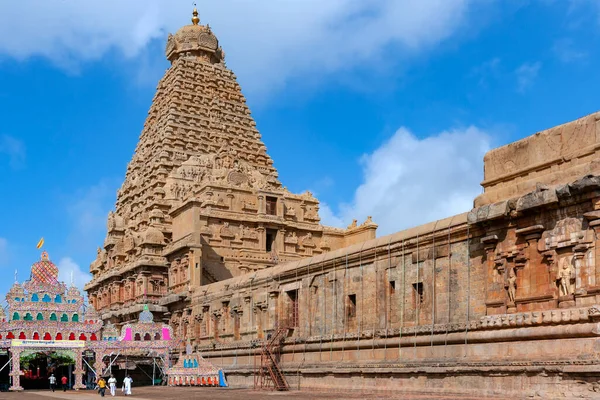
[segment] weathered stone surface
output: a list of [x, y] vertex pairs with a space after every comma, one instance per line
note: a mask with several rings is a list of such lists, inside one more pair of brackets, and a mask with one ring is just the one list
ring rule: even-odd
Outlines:
[[589, 174], [600, 175], [600, 165], [597, 161], [600, 155], [600, 113], [595, 113], [579, 119], [538, 133], [518, 141], [490, 151], [484, 156], [484, 193], [475, 199], [474, 206], [477, 207], [509, 198], [521, 196], [535, 189], [538, 184], [557, 185], [572, 182], [584, 175]]
[[536, 208], [549, 205], [558, 202], [558, 197], [555, 190], [551, 189], [552, 190], [545, 190], [532, 192], [525, 195], [521, 197], [517, 200], [516, 206], [516, 210], [520, 212], [530, 209]]
[[469, 212], [468, 217], [468, 222], [472, 224], [503, 217], [507, 216], [510, 211], [510, 201], [502, 201], [500, 202], [486, 205], [476, 208]]
[[570, 184], [569, 185], [570, 190], [574, 192], [579, 193], [600, 189], [600, 176], [588, 175]]

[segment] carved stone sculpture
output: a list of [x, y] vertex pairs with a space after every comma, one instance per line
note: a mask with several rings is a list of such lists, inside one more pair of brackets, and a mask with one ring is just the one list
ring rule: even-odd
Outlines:
[[515, 304], [516, 292], [517, 289], [516, 284], [517, 278], [515, 272], [513, 268], [511, 268], [509, 272], [509, 275], [507, 279], [507, 290], [509, 303]]
[[559, 263], [559, 267], [557, 275], [557, 281], [559, 285], [560, 295], [565, 296], [571, 295], [573, 292], [571, 287], [572, 269], [568, 258], [562, 258]]

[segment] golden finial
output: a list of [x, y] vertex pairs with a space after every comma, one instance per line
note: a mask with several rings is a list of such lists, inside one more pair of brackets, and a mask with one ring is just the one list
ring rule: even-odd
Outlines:
[[193, 12], [193, 16], [192, 21], [193, 25], [198, 25], [200, 21], [199, 17], [198, 16], [198, 12], [195, 6]]

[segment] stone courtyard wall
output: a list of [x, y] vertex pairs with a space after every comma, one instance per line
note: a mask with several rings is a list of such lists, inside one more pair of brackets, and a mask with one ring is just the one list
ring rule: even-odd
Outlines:
[[[202, 287], [191, 300], [191, 313], [186, 319], [194, 343], [205, 358], [227, 370], [232, 385], [252, 386], [255, 363], [260, 364], [256, 345], [279, 325], [291, 328], [281, 348], [281, 365], [292, 385], [302, 389], [345, 388], [428, 391], [446, 393], [529, 395], [548, 398], [556, 395], [592, 397], [598, 387], [600, 344], [599, 271], [596, 266], [600, 212], [600, 177], [589, 176], [567, 184], [543, 188], [513, 199], [476, 208], [472, 211], [347, 248]], [[298, 301], [296, 318], [292, 297]]]

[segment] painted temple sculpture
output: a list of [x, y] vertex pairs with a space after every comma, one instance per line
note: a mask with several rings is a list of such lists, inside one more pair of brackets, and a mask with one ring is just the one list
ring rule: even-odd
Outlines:
[[11, 390], [22, 390], [20, 383], [20, 354], [26, 351], [66, 351], [71, 353], [75, 362], [75, 389], [85, 388], [82, 378], [84, 374], [83, 352], [92, 351], [95, 355], [95, 361], [92, 372], [98, 376], [109, 372], [110, 366], [106, 357], [114, 353], [142, 356], [152, 353], [165, 361], [164, 367], [168, 367], [169, 352], [173, 343], [173, 334], [170, 326], [154, 322], [154, 318], [148, 307], [144, 307], [137, 321], [126, 324], [119, 329], [109, 323], [105, 325], [93, 306], [86, 306], [79, 290], [74, 286], [69, 287], [58, 279], [58, 268], [49, 258], [47, 253], [43, 252], [40, 260], [32, 265], [30, 279], [22, 284], [15, 282], [6, 296], [7, 310], [0, 308], [0, 349], [8, 349], [12, 358], [11, 372], [12, 382]]

